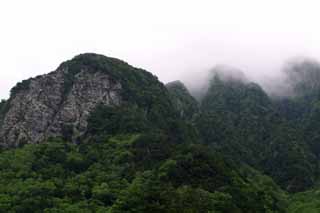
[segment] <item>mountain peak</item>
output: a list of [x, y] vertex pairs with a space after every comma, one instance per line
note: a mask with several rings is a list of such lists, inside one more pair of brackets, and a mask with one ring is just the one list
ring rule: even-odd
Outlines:
[[[88, 122], [87, 121], [90, 115], [98, 105], [117, 107], [121, 105], [136, 105], [146, 111], [146, 115], [152, 117], [154, 123], [161, 123], [162, 119], [167, 116], [171, 116], [172, 110], [170, 97], [164, 85], [154, 76], [150, 73], [141, 69], [135, 68], [120, 60], [93, 53], [84, 53], [76, 56], [72, 59], [61, 64], [57, 70], [48, 74], [29, 79], [17, 84], [12, 90], [10, 99], [6, 103], [6, 112], [1, 116], [0, 129], [0, 144], [6, 146], [17, 146], [24, 143], [39, 143], [50, 137], [63, 137], [72, 141], [76, 141], [84, 135], [87, 129]], [[162, 115], [158, 115], [154, 107], [164, 107], [161, 111]]]
[[286, 77], [286, 83], [291, 91], [289, 94], [292, 93], [293, 96], [306, 96], [310, 95], [319, 94], [320, 88], [320, 63], [313, 59], [303, 58], [299, 58], [293, 60], [288, 63], [284, 70]]
[[166, 86], [170, 94], [173, 101], [175, 107], [179, 113], [181, 118], [189, 119], [192, 118], [195, 113], [199, 110], [197, 101], [192, 97], [187, 88], [181, 81], [174, 81], [166, 84]]
[[212, 77], [211, 78], [211, 83], [214, 83], [215, 81], [232, 82], [248, 82], [248, 80], [244, 73], [239, 69], [232, 67], [224, 65], [217, 65], [212, 69], [210, 73]]

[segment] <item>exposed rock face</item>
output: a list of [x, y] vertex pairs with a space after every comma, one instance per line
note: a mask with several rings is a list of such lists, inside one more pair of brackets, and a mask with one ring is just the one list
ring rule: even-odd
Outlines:
[[71, 84], [65, 76], [69, 73], [68, 67], [60, 67], [54, 72], [28, 80], [26, 88], [21, 89], [12, 96], [8, 102], [8, 110], [3, 119], [0, 131], [0, 141], [2, 146], [17, 146], [24, 143], [38, 143], [50, 137], [63, 136], [69, 136], [75, 141], [85, 133], [87, 125], [87, 119], [90, 113], [98, 104], [113, 105], [119, 105], [122, 100], [120, 93], [122, 87], [120, 83], [115, 81], [108, 74], [101, 72], [91, 72], [87, 70], [81, 70], [73, 76]]
[[57, 70], [48, 74], [20, 82], [11, 91], [11, 96], [9, 100], [0, 102], [0, 146], [9, 147], [15, 147], [27, 143], [40, 143], [51, 137], [59, 137], [76, 142], [83, 139], [90, 138], [90, 132], [88, 131], [88, 118], [93, 115], [98, 105], [112, 106], [116, 107], [137, 108], [143, 113], [143, 119], [147, 120], [158, 128], [168, 128], [168, 118], [172, 118], [178, 115], [174, 107], [169, 92], [165, 87], [157, 78], [149, 72], [139, 68], [136, 68], [121, 60], [92, 53], [85, 53], [77, 56], [72, 59], [62, 63]]

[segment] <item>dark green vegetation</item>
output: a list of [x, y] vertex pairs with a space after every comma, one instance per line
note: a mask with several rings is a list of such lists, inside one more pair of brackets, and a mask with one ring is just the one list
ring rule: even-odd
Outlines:
[[5, 114], [4, 110], [6, 102], [5, 100], [1, 100], [0, 103], [0, 116], [4, 114]]
[[189, 92], [182, 82], [178, 81], [174, 81], [167, 84], [166, 86], [171, 96], [175, 107], [179, 113], [181, 118], [185, 120], [191, 120], [194, 116], [195, 114], [199, 112], [199, 105], [197, 101], [189, 94]]
[[[225, 79], [217, 74], [212, 79], [207, 93], [201, 102], [201, 112], [196, 120], [196, 124], [203, 142], [233, 161], [245, 163], [270, 176], [284, 190], [288, 192], [299, 192], [313, 188], [318, 188], [314, 185], [319, 179], [320, 142], [319, 131], [320, 113], [319, 109], [320, 93], [320, 66], [317, 62], [306, 60], [289, 64], [286, 70], [287, 77], [286, 82], [288, 97], [270, 97], [256, 84], [233, 78]], [[316, 195], [317, 190], [315, 189], [310, 192], [297, 194], [290, 201], [291, 205], [288, 212], [318, 212], [318, 199]], [[311, 196], [315, 196], [311, 201], [306, 202]]]
[[258, 174], [252, 171], [242, 174], [234, 165], [228, 164], [215, 154], [208, 151], [200, 145], [189, 145], [179, 146], [168, 142], [166, 137], [160, 134], [151, 134], [121, 135], [97, 142], [92, 141], [88, 144], [75, 145], [57, 140], [38, 145], [27, 145], [23, 148], [3, 152], [0, 157], [1, 170], [0, 175], [0, 206], [1, 212], [123, 212], [250, 212], [267, 212], [271, 210], [275, 212], [284, 212], [285, 202], [285, 196], [269, 178]]
[[292, 196], [290, 200], [290, 205], [288, 208], [288, 212], [293, 213], [316, 213], [320, 212], [320, 193], [319, 189], [315, 189], [310, 191], [302, 192], [298, 193]]
[[[146, 71], [141, 69], [135, 68], [124, 62], [118, 59], [106, 57], [101, 55], [93, 54], [81, 54], [69, 61], [62, 63], [59, 68], [69, 70], [65, 74], [65, 91], [66, 93], [72, 84], [73, 76], [83, 70], [93, 73], [96, 72], [102, 72], [108, 74], [113, 82], [120, 82], [122, 87], [121, 94], [125, 101], [131, 104], [135, 104], [142, 108], [146, 109], [151, 116], [156, 116], [161, 112], [163, 116], [173, 116], [171, 102], [169, 99], [168, 92], [162, 83], [158, 81], [157, 77]], [[163, 119], [158, 117], [157, 119]]]
[[[119, 60], [95, 54], [82, 54], [60, 65], [60, 69], [65, 69], [65, 94], [71, 88], [74, 76], [82, 70], [107, 73], [112, 81], [121, 83], [123, 102], [120, 106], [111, 106], [98, 105], [88, 118], [88, 128], [84, 137], [75, 144], [68, 142], [72, 132], [65, 131], [62, 138], [53, 138], [40, 144], [26, 145], [17, 149], [2, 150], [0, 154], [0, 212], [103, 212], [118, 213], [122, 212], [215, 213], [299, 213], [318, 212], [320, 201], [317, 183], [319, 179], [320, 135], [320, 66], [314, 61], [305, 61], [291, 64], [287, 69], [290, 97], [269, 97], [259, 85], [247, 82], [241, 75], [214, 73], [207, 92], [199, 104], [191, 95], [181, 82], [172, 82], [165, 86], [153, 75], [143, 70], [135, 68]], [[12, 90], [12, 95], [28, 87], [26, 81]], [[9, 102], [1, 101], [0, 106], [0, 115], [4, 115]]]
[[4, 116], [6, 113], [8, 109], [9, 105], [8, 106], [8, 101], [4, 100], [1, 100], [0, 103], [0, 129], [1, 127]]
[[219, 150], [230, 158], [238, 162], [244, 162], [260, 170], [269, 175], [286, 190], [291, 192], [300, 191], [312, 186], [316, 178], [318, 165], [315, 154], [310, 150], [312, 149], [306, 142], [299, 128], [296, 127], [282, 115], [277, 109], [276, 105], [258, 85], [251, 83], [246, 83], [238, 80], [222, 81], [217, 74], [213, 80], [206, 96], [204, 97], [201, 105], [202, 111], [196, 122], [199, 130], [204, 142]]

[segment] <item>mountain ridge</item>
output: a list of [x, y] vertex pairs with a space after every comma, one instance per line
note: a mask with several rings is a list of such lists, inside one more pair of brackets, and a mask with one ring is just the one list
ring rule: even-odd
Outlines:
[[[168, 212], [271, 213], [289, 213], [309, 202], [299, 203], [305, 194], [294, 194], [312, 189], [305, 197], [318, 193], [316, 189], [319, 176], [319, 106], [316, 83], [312, 85], [312, 94], [306, 90], [309, 80], [316, 81], [319, 68], [314, 63], [309, 77], [308, 66], [297, 66], [301, 71], [294, 70], [295, 82], [300, 91], [298, 96], [272, 97], [257, 84], [249, 81], [241, 71], [232, 68], [219, 66], [214, 68], [205, 94], [198, 103], [181, 81], [175, 81], [164, 85], [152, 73], [132, 66], [120, 60], [93, 53], [79, 55], [63, 63], [53, 72], [18, 83], [11, 91], [11, 98], [0, 102], [0, 183], [0, 211], [27, 212]], [[318, 203], [312, 199], [312, 206]]]

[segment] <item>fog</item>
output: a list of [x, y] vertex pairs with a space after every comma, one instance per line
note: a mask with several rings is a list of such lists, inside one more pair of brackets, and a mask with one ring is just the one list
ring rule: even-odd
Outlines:
[[271, 93], [285, 93], [283, 75], [281, 70], [285, 68], [288, 60], [299, 57], [308, 57], [320, 59], [320, 29], [317, 24], [320, 19], [319, 6], [317, 1], [278, 1], [272, 0], [266, 1], [248, 0], [236, 1], [226, 0], [222, 1], [214, 0], [209, 1], [195, 0], [186, 1], [172, 0], [155, 1], [139, 0], [134, 1], [126, 0], [109, 1], [93, 0], [88, 1], [74, 0], [63, 1], [59, 0], [54, 1], [32, 0], [27, 1], [12, 0], [0, 2], [0, 89], [0, 98], [8, 98], [10, 88], [14, 86], [17, 81], [52, 71], [62, 62], [71, 58], [75, 55], [86, 52], [94, 52], [122, 59], [134, 66], [143, 68], [158, 76], [163, 83], [180, 79], [191, 89], [202, 87], [208, 79], [209, 71], [218, 65], [233, 67], [244, 72], [247, 78], [260, 84]]

